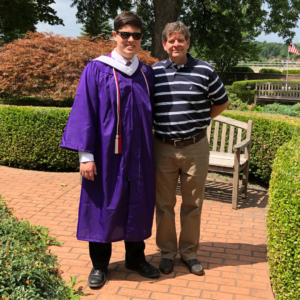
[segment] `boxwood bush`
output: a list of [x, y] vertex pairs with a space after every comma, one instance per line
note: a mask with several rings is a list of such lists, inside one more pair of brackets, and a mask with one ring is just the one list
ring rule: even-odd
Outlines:
[[270, 184], [269, 194], [270, 194], [267, 216], [268, 246], [268, 252], [271, 282], [277, 300], [289, 300], [300, 299], [300, 204], [300, 139], [298, 137], [285, 144], [278, 150], [274, 164]]
[[282, 72], [278, 70], [270, 68], [263, 68], [259, 70], [259, 73], [271, 73], [282, 74]]
[[292, 105], [284, 105], [279, 103], [275, 103], [273, 104], [264, 106], [263, 111], [263, 113], [276, 114], [286, 115], [289, 116], [296, 117], [300, 118], [300, 103], [299, 103]]
[[[241, 81], [237, 81], [232, 84], [233, 88], [234, 91], [241, 90], [247, 90], [246, 87], [246, 86], [250, 86], [252, 91], [253, 90], [255, 89], [256, 81], [257, 83], [270, 82], [283, 81], [285, 80], [271, 79], [265, 79], [263, 80], [253, 80]], [[300, 80], [298, 80], [299, 81], [300, 83]]]
[[[77, 153], [59, 147], [69, 114], [70, 109], [64, 108], [0, 106], [0, 164], [29, 169], [59, 171], [77, 171], [79, 163]], [[252, 175], [262, 180], [263, 182], [268, 183], [271, 175], [271, 167], [275, 157], [275, 154], [279, 146], [288, 141], [295, 135], [300, 135], [300, 119], [291, 117], [251, 112], [225, 111], [223, 115], [245, 122], [252, 118], [254, 124], [250, 166]]]
[[2, 97], [0, 93], [0, 104], [8, 105], [27, 106], [36, 106], [57, 107], [72, 107], [74, 100], [73, 98], [60, 100], [54, 100], [50, 98], [42, 98], [25, 96], [21, 97], [14, 97], [10, 95], [2, 95]]
[[[288, 70], [288, 74], [291, 74], [300, 75], [300, 70]], [[287, 70], [282, 71], [282, 74], [286, 74], [287, 72]]]
[[225, 70], [225, 72], [243, 72], [254, 73], [254, 70], [252, 68], [245, 66], [236, 66], [234, 67], [230, 67]]
[[28, 169], [55, 171], [74, 171], [78, 170], [78, 156], [76, 152], [63, 149], [59, 147], [61, 140], [68, 118], [70, 112], [70, 108], [27, 107], [15, 106], [4, 106], [0, 105], [0, 164], [19, 168]]
[[266, 114], [255, 112], [224, 111], [222, 115], [245, 122], [249, 120], [253, 120], [252, 144], [250, 156], [250, 174], [262, 182], [268, 184], [272, 171], [272, 167], [278, 148], [285, 143], [291, 140], [293, 136], [297, 136], [300, 140], [300, 119], [286, 116]]
[[48, 229], [41, 226], [31, 226], [28, 221], [20, 221], [12, 215], [12, 210], [8, 208], [0, 194], [0, 294], [3, 300], [7, 299], [34, 299], [41, 300], [45, 299], [62, 300], [80, 300], [79, 295], [86, 295], [79, 291], [75, 291], [61, 278], [56, 257], [47, 250], [48, 245], [58, 245], [56, 239], [48, 236]]

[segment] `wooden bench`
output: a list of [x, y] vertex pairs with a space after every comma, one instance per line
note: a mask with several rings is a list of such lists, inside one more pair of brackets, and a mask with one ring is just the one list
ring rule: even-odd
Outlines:
[[[241, 193], [243, 198], [247, 198], [247, 191], [249, 167], [249, 163], [252, 131], [252, 120], [250, 120], [246, 123], [229, 118], [228, 117], [218, 116], [212, 122], [214, 125], [214, 130], [212, 144], [212, 150], [210, 151], [209, 166], [209, 170], [219, 172], [233, 174], [232, 208], [237, 209], [238, 197]], [[207, 136], [209, 144], [210, 144], [212, 129], [212, 123], [207, 129]], [[240, 172], [243, 172], [242, 181], [242, 186], [239, 188], [239, 176]], [[219, 132], [221, 126], [223, 132]], [[244, 140], [242, 140], [242, 136], [246, 136]], [[244, 149], [244, 154], [240, 153]], [[228, 125], [230, 129], [228, 133]], [[243, 130], [245, 131], [243, 135]]]
[[268, 101], [292, 102], [300, 102], [300, 83], [298, 82], [291, 82], [282, 81], [278, 82], [273, 82], [257, 83], [256, 81], [255, 93], [254, 104], [256, 105], [257, 100]]

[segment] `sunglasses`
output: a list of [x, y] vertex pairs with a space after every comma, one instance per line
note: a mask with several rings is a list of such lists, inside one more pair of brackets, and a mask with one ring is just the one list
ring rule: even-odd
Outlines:
[[135, 33], [133, 33], [120, 31], [116, 31], [117, 34], [120, 34], [121, 38], [124, 39], [129, 39], [130, 36], [132, 36], [134, 40], [140, 40], [142, 37], [142, 33], [133, 32]]

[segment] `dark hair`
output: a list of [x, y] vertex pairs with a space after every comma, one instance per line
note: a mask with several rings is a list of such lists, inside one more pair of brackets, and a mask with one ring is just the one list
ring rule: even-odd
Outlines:
[[190, 33], [188, 29], [183, 23], [179, 22], [175, 22], [171, 23], [167, 23], [164, 28], [162, 34], [162, 38], [166, 43], [167, 41], [169, 36], [173, 34], [174, 33], [178, 32], [183, 34], [185, 38], [185, 40], [188, 40], [190, 37]]
[[138, 15], [134, 13], [127, 11], [125, 11], [118, 15], [114, 20], [114, 31], [117, 31], [126, 25], [131, 25], [139, 28], [141, 31], [142, 32], [143, 27], [143, 23], [141, 17]]

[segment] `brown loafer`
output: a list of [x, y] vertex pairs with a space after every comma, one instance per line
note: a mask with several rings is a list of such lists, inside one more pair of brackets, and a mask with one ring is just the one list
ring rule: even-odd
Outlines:
[[165, 258], [161, 258], [160, 264], [159, 266], [159, 270], [164, 274], [168, 274], [172, 272], [173, 270], [173, 260], [171, 259]]
[[189, 268], [190, 272], [196, 275], [201, 276], [199, 275], [204, 275], [204, 270], [201, 264], [197, 259], [193, 259], [189, 260], [186, 261], [181, 258], [181, 261]]

